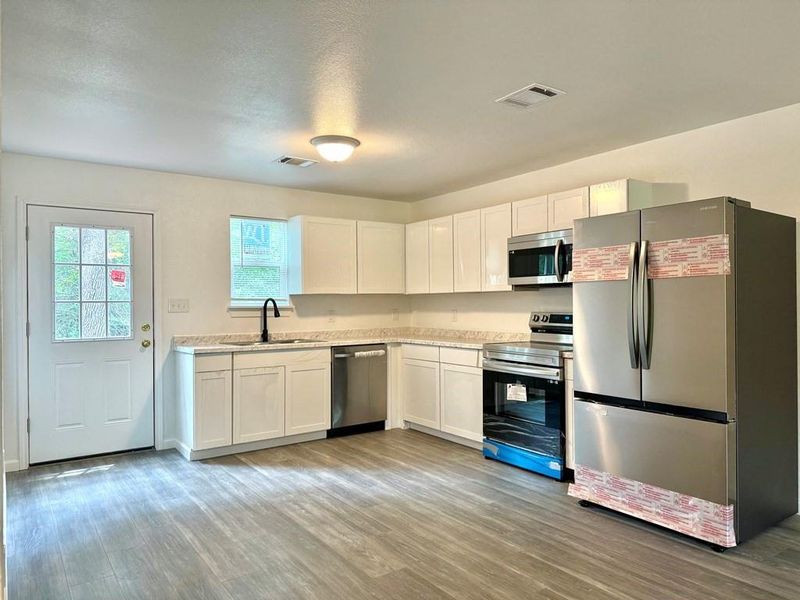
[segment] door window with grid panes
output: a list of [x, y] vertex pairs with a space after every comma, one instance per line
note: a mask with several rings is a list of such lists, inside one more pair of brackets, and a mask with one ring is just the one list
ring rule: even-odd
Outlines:
[[52, 280], [53, 316], [54, 322], [53, 333], [54, 341], [117, 339], [130, 339], [132, 335], [132, 305], [131, 232], [127, 229], [59, 224], [52, 227], [53, 266]]

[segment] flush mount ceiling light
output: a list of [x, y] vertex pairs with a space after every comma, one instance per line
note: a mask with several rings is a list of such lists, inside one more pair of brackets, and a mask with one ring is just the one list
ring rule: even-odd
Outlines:
[[351, 137], [336, 135], [325, 135], [312, 138], [309, 142], [315, 146], [322, 158], [328, 161], [335, 162], [341, 162], [347, 160], [352, 154], [355, 148], [360, 145], [360, 141]]

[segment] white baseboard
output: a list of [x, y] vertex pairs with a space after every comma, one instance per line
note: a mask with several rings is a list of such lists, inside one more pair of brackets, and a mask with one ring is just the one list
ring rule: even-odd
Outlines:
[[4, 463], [5, 472], [11, 472], [20, 470], [20, 465], [19, 460], [15, 459], [11, 460], [6, 460]]
[[169, 440], [173, 443], [172, 448], [176, 449], [182, 456], [188, 460], [192, 460], [191, 455], [191, 448], [185, 444], [178, 440]]
[[483, 443], [458, 436], [406, 421], [405, 423], [408, 428], [430, 435], [477, 450], [482, 450], [483, 446]]
[[177, 448], [180, 453], [189, 460], [200, 460], [228, 455], [265, 449], [299, 443], [324, 439], [328, 436], [326, 431], [320, 431], [295, 435], [272, 439], [202, 450], [192, 450], [179, 442]]

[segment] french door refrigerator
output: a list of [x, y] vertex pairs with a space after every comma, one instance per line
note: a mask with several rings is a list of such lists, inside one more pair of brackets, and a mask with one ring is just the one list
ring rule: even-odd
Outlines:
[[736, 545], [798, 510], [796, 240], [795, 219], [753, 209], [745, 202], [730, 198], [715, 198], [575, 221], [573, 259], [575, 480], [569, 494], [707, 541], [719, 549]]

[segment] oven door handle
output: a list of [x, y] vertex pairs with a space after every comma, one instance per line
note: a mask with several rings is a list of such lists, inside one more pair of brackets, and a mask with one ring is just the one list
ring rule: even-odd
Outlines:
[[564, 377], [562, 369], [555, 369], [514, 364], [498, 361], [491, 359], [483, 359], [483, 369], [486, 371], [491, 371], [554, 380], [562, 381]]

